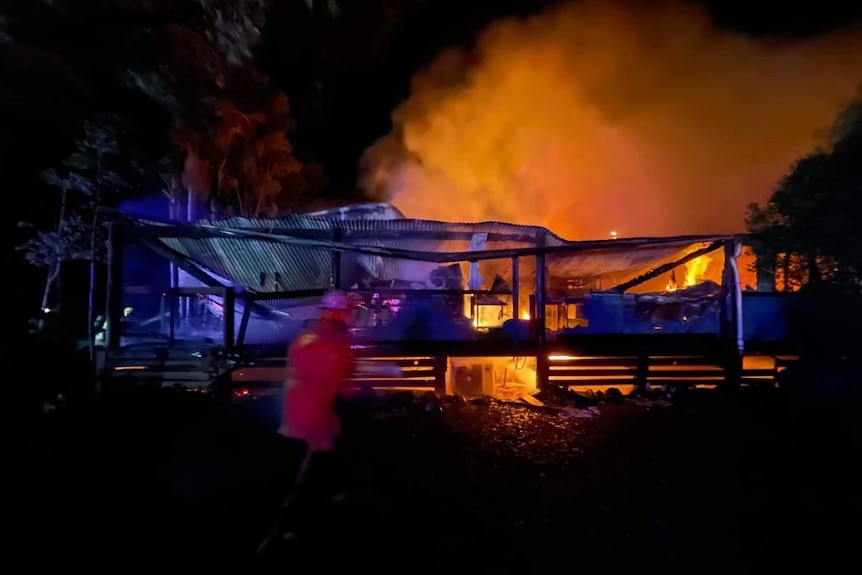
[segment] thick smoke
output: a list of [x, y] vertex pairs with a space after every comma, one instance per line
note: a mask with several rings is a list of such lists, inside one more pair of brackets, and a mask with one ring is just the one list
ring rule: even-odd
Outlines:
[[857, 28], [806, 41], [757, 40], [715, 29], [706, 15], [685, 4], [629, 8], [606, 0], [593, 0], [566, 6], [528, 20], [498, 22], [485, 31], [472, 55], [449, 50], [414, 78], [411, 97], [393, 113], [394, 130], [367, 150], [362, 160], [363, 186], [370, 198], [391, 200], [409, 217], [463, 221], [498, 220], [545, 225], [570, 238], [606, 238], [612, 229], [624, 236], [741, 232], [748, 202], [764, 200], [794, 159], [815, 147], [842, 106], [852, 97], [862, 76], [862, 34]]

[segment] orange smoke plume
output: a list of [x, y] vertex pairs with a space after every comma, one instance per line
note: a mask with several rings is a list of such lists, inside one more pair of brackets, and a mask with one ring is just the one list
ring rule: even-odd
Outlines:
[[682, 3], [631, 3], [634, 7], [606, 0], [587, 0], [526, 20], [500, 21], [484, 31], [473, 54], [449, 50], [413, 78], [411, 97], [393, 112], [394, 130], [367, 150], [362, 159], [362, 186], [370, 198], [391, 201], [409, 217], [462, 221], [499, 220], [546, 226], [569, 238], [606, 238], [613, 229], [623, 236], [741, 232], [746, 203], [764, 200], [793, 161], [816, 146], [842, 106], [851, 99], [862, 76], [862, 32], [849, 30], [805, 41], [758, 40], [714, 28], [705, 14]]

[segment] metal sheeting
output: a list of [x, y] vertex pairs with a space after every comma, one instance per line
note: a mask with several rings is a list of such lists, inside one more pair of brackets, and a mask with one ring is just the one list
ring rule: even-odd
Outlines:
[[577, 277], [586, 278], [625, 274], [634, 276], [680, 258], [693, 251], [708, 246], [708, 242], [704, 243], [648, 247], [620, 250], [606, 249], [567, 254], [547, 255], [546, 263], [552, 276], [563, 278], [572, 278]]
[[[331, 254], [327, 250], [307, 248], [256, 240], [235, 238], [167, 238], [159, 238], [167, 246], [220, 275], [252, 291], [288, 291], [325, 288], [329, 286], [331, 273]], [[229, 218], [224, 220], [198, 222], [224, 229], [267, 230], [305, 229], [333, 230], [356, 218], [383, 219], [403, 218], [402, 214], [391, 205], [381, 203], [352, 206], [308, 214], [298, 214], [278, 219]], [[348, 255], [343, 259], [355, 261], [373, 275], [377, 275], [378, 257], [364, 255]]]
[[[199, 222], [225, 229], [239, 229], [263, 231], [302, 229], [315, 230], [351, 230], [357, 222], [392, 221], [404, 218], [403, 214], [389, 203], [373, 203], [350, 206], [311, 213], [297, 214], [277, 219], [265, 219], [231, 218], [210, 222]], [[293, 287], [292, 280], [285, 280], [280, 287], [273, 286], [271, 291], [277, 289], [287, 291], [295, 289], [310, 289], [329, 286], [330, 270], [328, 262], [321, 270], [324, 259], [329, 262], [331, 257], [327, 251], [287, 246], [278, 246], [271, 255], [278, 257], [278, 268], [285, 262], [295, 261], [294, 265], [288, 262], [284, 268], [272, 271], [279, 271], [280, 275], [289, 274], [296, 276], [311, 272], [310, 283], [302, 285], [307, 287]], [[374, 277], [380, 277], [379, 257], [366, 255], [355, 255], [360, 266]], [[313, 272], [309, 266], [317, 266]], [[317, 285], [323, 280], [325, 285]]]
[[[238, 285], [252, 291], [289, 291], [325, 288], [329, 286], [331, 271], [331, 255], [327, 250], [303, 248], [269, 242], [236, 238], [161, 238], [162, 242], [176, 251]], [[261, 286], [261, 273], [264, 280]]]
[[[390, 204], [368, 204], [271, 220], [253, 220], [238, 218], [203, 223], [225, 230], [342, 230], [343, 242], [355, 245], [432, 253], [469, 251], [471, 237], [476, 234], [489, 234], [484, 246], [487, 251], [535, 247], [539, 241], [547, 246], [576, 246], [587, 250], [565, 254], [549, 254], [546, 259], [549, 275], [559, 278], [633, 277], [704, 246], [706, 242], [690, 240], [647, 242], [636, 248], [626, 246], [608, 247], [608, 241], [590, 250], [590, 243], [566, 240], [543, 228], [499, 222], [470, 223], [407, 219]], [[286, 291], [327, 288], [330, 282], [332, 260], [331, 251], [251, 238], [232, 237], [164, 237], [159, 240], [187, 258], [252, 291]], [[359, 276], [360, 267], [379, 280], [399, 279], [424, 282], [437, 264], [385, 257], [342, 253], [342, 276], [345, 286], [352, 285]], [[488, 289], [497, 274], [512, 286], [511, 258], [479, 261], [480, 273], [484, 281], [484, 289]], [[532, 281], [535, 273], [534, 257], [523, 257], [521, 269], [522, 285]], [[461, 266], [466, 280], [470, 267], [465, 263]], [[408, 233], [440, 237], [407, 237]], [[457, 238], [446, 238], [447, 234], [461, 236]]]
[[[357, 239], [351, 237], [351, 231], [390, 233], [407, 232], [431, 232], [443, 234], [450, 232], [461, 232], [473, 234], [520, 236], [533, 239], [529, 241], [486, 241], [485, 250], [528, 248], [535, 245], [536, 233], [539, 229], [496, 222], [488, 222], [473, 224], [453, 223], [423, 220], [397, 220], [388, 222], [374, 221], [351, 221], [345, 231], [345, 240], [356, 245], [401, 249], [411, 251], [434, 252], [465, 252], [470, 250], [471, 239], [420, 239], [414, 238], [384, 239], [364, 237]], [[378, 275], [382, 279], [413, 279], [424, 273], [424, 278], [437, 265], [391, 258], [380, 258], [381, 268]], [[491, 260], [479, 262], [480, 274], [489, 282], [493, 281], [494, 275], [498, 273], [511, 283], [511, 258], [501, 260]], [[466, 279], [469, 275], [468, 264], [464, 263], [461, 268]]]

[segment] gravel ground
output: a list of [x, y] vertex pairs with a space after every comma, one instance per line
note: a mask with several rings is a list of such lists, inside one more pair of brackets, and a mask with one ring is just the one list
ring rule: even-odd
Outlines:
[[281, 443], [255, 406], [220, 406], [195, 393], [140, 391], [111, 394], [93, 403], [32, 418], [4, 418], [7, 491], [7, 557], [18, 555], [31, 565], [109, 570], [194, 568], [198, 573], [308, 571], [343, 567], [388, 572], [468, 569], [472, 572], [509, 573], [602, 568], [695, 569], [701, 572], [796, 571], [801, 564], [859, 572], [862, 564], [853, 547], [860, 530], [862, 437], [854, 406], [803, 408], [768, 392], [693, 392], [668, 403], [579, 399], [577, 403], [545, 396], [545, 408], [478, 400], [392, 397], [386, 400], [354, 400], [346, 412], [343, 450], [349, 498], [343, 503], [323, 507], [298, 543], [281, 545], [258, 559], [253, 554], [285, 492], [279, 464]]

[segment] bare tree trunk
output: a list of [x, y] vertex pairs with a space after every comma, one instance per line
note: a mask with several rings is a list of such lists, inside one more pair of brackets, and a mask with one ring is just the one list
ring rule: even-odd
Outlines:
[[38, 328], [41, 332], [45, 327], [45, 322], [46, 310], [50, 309], [50, 301], [52, 293], [52, 288], [59, 275], [60, 263], [56, 261], [49, 269], [47, 275], [40, 308], [40, 318], [38, 322]]
[[[54, 310], [56, 321], [59, 322], [62, 299], [62, 275], [63, 260], [58, 260], [56, 264], [56, 269], [50, 286], [46, 286], [46, 292], [50, 291], [51, 287], [56, 287], [56, 303]], [[61, 202], [57, 231], [61, 234], [66, 223], [68, 188], [64, 186], [62, 189]]]
[[95, 362], [96, 358], [95, 349], [95, 302], [96, 272], [97, 235], [98, 217], [97, 211], [93, 216], [90, 243], [89, 289], [88, 296], [88, 329], [89, 355], [91, 364], [95, 369]]
[[57, 271], [57, 276], [54, 282], [54, 289], [55, 299], [54, 308], [55, 317], [59, 326], [60, 318], [62, 317], [63, 301], [63, 275], [62, 277], [63, 262], [60, 262]]
[[[53, 288], [58, 282], [62, 265], [62, 261], [58, 258], [49, 268], [47, 273], [46, 280], [40, 307], [42, 317], [46, 312], [45, 310], [51, 309], [51, 297], [53, 294]], [[62, 189], [61, 206], [56, 227], [57, 234], [62, 234], [66, 217], [67, 199], [68, 189], [64, 186]], [[40, 331], [44, 326], [44, 318], [38, 322]]]
[[[97, 185], [94, 195], [93, 217], [92, 222], [90, 242], [89, 290], [88, 297], [88, 343], [90, 362], [95, 374], [96, 364], [95, 341], [95, 301], [97, 262], [98, 210], [101, 204], [100, 192]], [[101, 173], [100, 162], [97, 162], [97, 174]]]
[[50, 267], [48, 272], [41, 302], [41, 309], [44, 310], [50, 307], [50, 297], [52, 293], [52, 288], [59, 275], [60, 263], [56, 262]]

